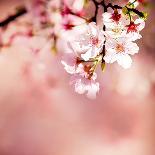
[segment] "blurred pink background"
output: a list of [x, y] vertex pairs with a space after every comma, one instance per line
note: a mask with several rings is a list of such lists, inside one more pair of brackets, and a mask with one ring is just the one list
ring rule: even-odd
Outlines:
[[[11, 49], [0, 54], [0, 131], [0, 155], [132, 155], [155, 155], [155, 151], [154, 147], [155, 143], [155, 46], [154, 42], [155, 38], [155, 28], [154, 3], [152, 0], [151, 5], [147, 10], [150, 14], [146, 23], [146, 27], [143, 31], [143, 38], [139, 41], [140, 51], [134, 58], [134, 62], [132, 66], [129, 70], [123, 70], [117, 65], [108, 65], [104, 74], [100, 73], [99, 80], [101, 84], [101, 89], [96, 100], [89, 100], [84, 96], [74, 93], [73, 89], [69, 84], [69, 77], [65, 72], [61, 66], [59, 56], [54, 56], [46, 50], [41, 55], [41, 59], [46, 65], [48, 71], [43, 69], [40, 63], [24, 50], [24, 46]], [[0, 19], [2, 20], [9, 14], [13, 12], [15, 7], [21, 5], [25, 1], [17, 0], [0, 0]], [[26, 66], [33, 66], [30, 71]], [[25, 77], [25, 71], [27, 73]]]

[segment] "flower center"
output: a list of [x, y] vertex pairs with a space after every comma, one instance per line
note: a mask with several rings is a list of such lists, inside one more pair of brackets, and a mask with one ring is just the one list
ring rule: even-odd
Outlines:
[[71, 11], [65, 4], [63, 9], [62, 7], [61, 15], [63, 16], [67, 15], [71, 13]]
[[123, 31], [121, 27], [117, 27], [111, 30], [114, 31], [112, 32], [119, 34]]
[[91, 37], [91, 43], [93, 46], [97, 46], [99, 42], [99, 39], [96, 37]]
[[89, 80], [91, 80], [92, 76], [93, 76], [93, 72], [91, 71], [92, 67], [91, 65], [85, 65], [84, 67], [84, 71], [85, 71], [87, 75], [86, 75]]
[[133, 22], [131, 22], [130, 25], [127, 25], [128, 29], [127, 30], [128, 34], [130, 32], [137, 32], [138, 31], [137, 28], [140, 24], [136, 24]]
[[121, 53], [124, 52], [124, 46], [121, 44], [117, 44], [116, 49], [117, 53]]
[[73, 24], [69, 23], [64, 23], [63, 26], [65, 30], [70, 30], [75, 26]]
[[121, 14], [119, 14], [117, 10], [115, 10], [111, 17], [111, 19], [115, 21], [115, 22], [119, 22], [120, 18], [121, 18]]
[[90, 65], [85, 65], [84, 67], [84, 71], [89, 74], [91, 67]]
[[82, 62], [78, 56], [76, 59], [76, 65], [78, 65]]

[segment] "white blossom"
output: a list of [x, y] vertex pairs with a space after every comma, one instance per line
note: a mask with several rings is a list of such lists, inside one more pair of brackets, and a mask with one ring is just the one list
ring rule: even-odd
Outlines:
[[70, 84], [74, 85], [75, 91], [76, 92], [80, 94], [82, 94], [86, 93], [87, 97], [93, 99], [97, 98], [96, 97], [97, 92], [98, 94], [99, 88], [99, 83], [95, 81], [97, 77], [97, 74], [96, 73], [92, 73], [94, 74], [90, 76], [90, 75], [84, 68], [87, 66], [83, 66], [81, 63], [79, 66], [79, 73], [74, 75], [75, 76], [72, 76]]
[[66, 53], [61, 62], [63, 65], [66, 72], [72, 75], [71, 78], [71, 84], [74, 85], [75, 91], [76, 92], [80, 94], [82, 94], [86, 93], [87, 97], [92, 99], [96, 98], [96, 94], [99, 90], [99, 83], [95, 81], [97, 77], [97, 74], [92, 71], [93, 66], [89, 65], [79, 57], [77, 53], [73, 50], [71, 46], [70, 47], [72, 52], [70, 53]]
[[145, 27], [145, 23], [143, 19], [137, 19], [133, 22], [130, 21], [129, 17], [122, 14], [122, 12], [120, 12], [117, 14], [105, 12], [105, 13], [102, 14], [103, 18], [103, 22], [106, 27], [106, 29], [105, 34], [109, 36], [107, 37], [116, 38], [123, 36], [121, 35], [125, 35], [132, 41], [134, 41], [143, 37], [140, 35], [140, 31]]
[[117, 61], [119, 65], [126, 69], [131, 67], [132, 61], [131, 57], [128, 55], [133, 55], [137, 53], [138, 53], [139, 49], [139, 48], [136, 43], [134, 43], [129, 40], [126, 39], [128, 38], [117, 38], [119, 39], [114, 40], [116, 39], [108, 39], [105, 46], [106, 46], [106, 55], [104, 57], [105, 62], [108, 63], [112, 63], [116, 61]]
[[81, 54], [81, 58], [85, 60], [86, 61], [87, 61], [91, 58], [95, 58], [101, 51], [103, 47], [104, 42], [105, 40], [103, 31], [98, 28], [94, 22], [91, 23], [87, 25], [87, 29], [84, 33], [79, 35], [78, 39], [77, 39], [72, 43], [74, 47], [72, 48], [78, 48], [78, 49]]

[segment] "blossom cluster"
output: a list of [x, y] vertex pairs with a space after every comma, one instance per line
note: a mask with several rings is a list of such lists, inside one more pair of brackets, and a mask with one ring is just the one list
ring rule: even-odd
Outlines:
[[146, 14], [137, 10], [136, 6], [137, 8], [139, 3], [143, 2], [139, 0], [131, 1], [131, 0], [124, 6], [113, 5], [110, 3], [107, 5], [102, 1], [99, 3], [94, 0], [93, 1], [96, 7], [96, 11], [99, 5], [103, 6], [104, 12], [102, 15], [102, 26], [96, 22], [97, 17], [97, 10], [94, 16], [91, 20], [87, 20], [86, 23], [80, 26], [79, 29], [84, 30], [84, 31], [74, 36], [76, 37], [68, 42], [68, 46], [72, 52], [66, 53], [62, 61], [61, 61], [63, 65], [65, 70], [71, 75], [71, 84], [73, 84], [75, 88], [75, 92], [82, 94], [86, 94], [90, 98], [95, 98], [97, 93], [99, 92], [99, 83], [96, 81], [97, 77], [96, 69], [99, 64], [104, 71], [106, 63], [112, 63], [116, 62], [125, 69], [131, 68], [132, 61], [131, 56], [139, 52], [139, 48], [135, 41], [142, 38], [141, 31], [145, 26]]
[[[101, 70], [104, 71], [106, 63], [110, 64], [116, 62], [122, 67], [126, 69], [131, 67], [132, 61], [131, 56], [139, 52], [139, 48], [136, 42], [138, 39], [142, 38], [141, 31], [145, 26], [145, 22], [147, 15], [146, 13], [139, 11], [139, 5], [145, 4], [145, 0], [129, 0], [127, 4], [122, 4], [123, 6], [115, 5], [111, 3], [107, 4], [105, 0], [98, 1], [96, 0], [34, 0], [25, 2], [27, 2], [23, 7], [19, 9], [19, 12], [0, 23], [0, 50], [1, 52], [12, 46], [20, 47], [23, 43], [25, 48], [25, 49], [37, 57], [48, 46], [49, 52], [56, 53], [61, 49], [61, 51], [65, 51], [61, 62], [65, 69], [71, 76], [71, 80], [70, 84], [74, 85], [76, 93], [85, 94], [90, 98], [95, 98], [97, 93], [99, 92], [99, 82], [97, 82], [97, 75], [96, 70], [99, 64], [101, 66]], [[91, 5], [95, 5], [95, 11], [90, 7]], [[99, 13], [99, 8], [102, 8], [103, 14]], [[24, 18], [15, 19], [24, 14]], [[88, 10], [92, 10], [89, 13]]]

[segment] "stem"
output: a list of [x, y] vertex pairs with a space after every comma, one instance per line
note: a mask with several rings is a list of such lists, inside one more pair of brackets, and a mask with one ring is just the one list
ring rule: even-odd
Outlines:
[[134, 0], [130, 5], [134, 4], [137, 0]]
[[96, 69], [98, 64], [98, 61], [95, 61], [94, 66], [92, 68], [92, 72], [95, 72]]
[[[144, 16], [143, 13], [134, 8], [130, 8], [126, 6], [125, 6], [129, 12], [133, 12], [139, 16], [142, 17]], [[110, 2], [107, 6], [107, 8], [112, 8], [113, 10], [116, 9], [122, 9], [124, 8], [118, 5], [112, 5]]]
[[118, 5], [112, 5], [112, 3], [109, 3], [107, 6], [107, 8], [112, 8], [113, 10], [116, 9], [122, 9], [122, 7]]
[[86, 22], [90, 21], [88, 19], [77, 14], [73, 12], [70, 12], [71, 15], [78, 17], [86, 21]]
[[25, 7], [21, 7], [16, 13], [16, 14], [10, 16], [1, 22], [0, 23], [0, 27], [2, 27], [6, 26], [10, 23], [15, 20], [19, 17], [27, 13], [27, 11]]
[[80, 62], [84, 63], [91, 62], [95, 62], [99, 60], [97, 59], [93, 60], [87, 60], [89, 61], [81, 60], [77, 60]]
[[[102, 51], [102, 62], [104, 62], [104, 59], [103, 59], [105, 55], [105, 49], [106, 37], [105, 38], [105, 39]], [[106, 12], [107, 12], [108, 7], [109, 3], [106, 7], [105, 2], [105, 0], [102, 1], [102, 5], [105, 13]], [[103, 27], [103, 31], [106, 31], [106, 26], [104, 25]]]
[[132, 18], [130, 12], [128, 9], [129, 8], [125, 6], [125, 8], [129, 11], [127, 13], [129, 17], [130, 21], [131, 24]]

